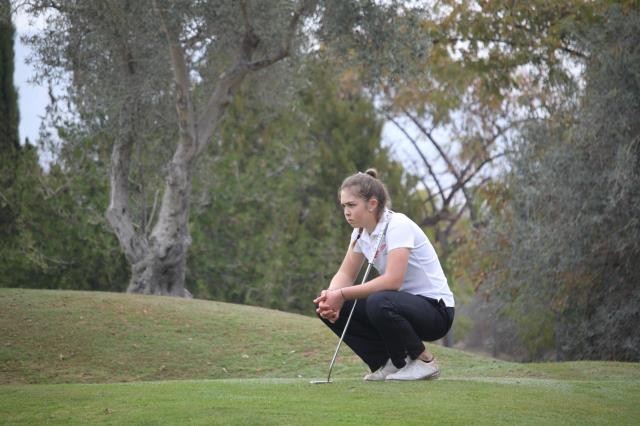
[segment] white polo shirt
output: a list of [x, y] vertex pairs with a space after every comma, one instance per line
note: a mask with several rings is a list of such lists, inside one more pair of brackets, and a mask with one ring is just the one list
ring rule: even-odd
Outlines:
[[[360, 238], [357, 242], [354, 251], [363, 254], [369, 262], [373, 256], [378, 237], [384, 230], [388, 217], [390, 221], [385, 240], [381, 244], [378, 255], [375, 257], [373, 265], [380, 274], [385, 274], [388, 252], [397, 248], [409, 248], [410, 252], [407, 270], [402, 284], [399, 290], [418, 295], [429, 297], [437, 300], [442, 299], [447, 307], [454, 307], [454, 299], [434, 248], [421, 228], [404, 214], [385, 210], [383, 218], [377, 225], [374, 231], [370, 235], [365, 228]], [[351, 236], [351, 241], [356, 240], [359, 229], [355, 228]]]

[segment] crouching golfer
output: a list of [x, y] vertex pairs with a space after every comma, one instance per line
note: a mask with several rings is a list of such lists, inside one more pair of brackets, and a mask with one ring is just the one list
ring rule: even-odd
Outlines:
[[[423, 231], [406, 215], [389, 211], [390, 200], [386, 187], [377, 177], [377, 172], [372, 168], [365, 173], [358, 173], [345, 179], [340, 189], [340, 200], [347, 222], [354, 228], [349, 248], [339, 269], [326, 289], [314, 301], [317, 313], [324, 323], [340, 337], [355, 299], [358, 299], [344, 342], [370, 367], [371, 373], [365, 376], [364, 380], [416, 380], [434, 378], [439, 375], [439, 369], [433, 354], [424, 346], [423, 341], [434, 341], [445, 336], [451, 327], [454, 316], [454, 298], [433, 247]], [[353, 285], [365, 257], [369, 262], [373, 257], [373, 265], [380, 275], [362, 285]], [[387, 229], [377, 253], [373, 253], [378, 237]]]

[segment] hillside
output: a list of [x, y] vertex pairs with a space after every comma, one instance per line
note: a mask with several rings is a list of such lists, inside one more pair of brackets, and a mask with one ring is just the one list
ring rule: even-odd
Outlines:
[[[328, 331], [312, 318], [259, 308], [207, 301], [110, 293], [0, 289], [0, 326], [3, 332], [0, 354], [1, 383], [96, 383], [182, 379], [204, 379], [266, 377], [294, 378], [319, 371], [327, 362], [334, 340]], [[353, 360], [343, 358], [340, 362], [354, 364]]]
[[11, 424], [85, 424], [89, 423], [202, 424], [414, 424], [439, 423], [445, 418], [449, 424], [585, 424], [635, 424], [640, 415], [640, 365], [636, 363], [584, 362], [532, 364], [509, 363], [434, 345], [443, 372], [439, 380], [404, 383], [371, 383], [360, 380], [366, 368], [346, 347], [341, 351], [331, 385], [310, 385], [309, 379], [326, 377], [327, 365], [338, 340], [314, 318], [253, 307], [205, 301], [103, 293], [0, 289], [0, 418]]
[[[0, 327], [3, 333], [0, 348], [0, 383], [99, 383], [185, 379], [255, 378], [298, 378], [323, 377], [338, 339], [314, 318], [254, 307], [207, 301], [110, 293], [9, 289], [0, 289]], [[636, 364], [589, 362], [534, 364], [510, 363], [433, 345], [442, 366], [444, 377], [509, 377], [590, 379], [599, 376], [611, 378], [640, 378], [640, 370]], [[344, 345], [334, 371], [334, 377], [356, 378], [365, 372], [365, 366]]]

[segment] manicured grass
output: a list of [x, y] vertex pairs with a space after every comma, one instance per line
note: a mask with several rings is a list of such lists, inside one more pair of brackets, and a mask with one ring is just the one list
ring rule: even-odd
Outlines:
[[84, 424], [88, 423], [125, 424], [377, 424], [417, 425], [426, 423], [467, 424], [637, 424], [640, 414], [640, 390], [637, 382], [626, 380], [602, 380], [586, 381], [531, 379], [442, 378], [434, 381], [403, 383], [366, 383], [356, 379], [338, 379], [329, 385], [313, 385], [302, 379], [239, 379], [91, 385], [13, 385], [0, 387], [0, 415], [8, 424]]
[[443, 371], [440, 380], [405, 383], [366, 383], [360, 380], [365, 366], [344, 346], [333, 374], [334, 384], [312, 386], [308, 380], [326, 378], [327, 365], [338, 340], [314, 318], [257, 308], [205, 301], [99, 293], [0, 289], [0, 423], [13, 424], [342, 424], [616, 424], [636, 424], [640, 416], [640, 363], [582, 362], [532, 364], [510, 363], [433, 345]]

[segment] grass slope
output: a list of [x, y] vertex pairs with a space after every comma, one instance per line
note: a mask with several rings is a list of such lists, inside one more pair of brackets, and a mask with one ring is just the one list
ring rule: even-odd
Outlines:
[[323, 378], [337, 339], [314, 318], [257, 308], [205, 301], [101, 293], [0, 289], [0, 423], [17, 424], [143, 423], [148, 424], [410, 424], [443, 422], [457, 424], [635, 424], [640, 417], [640, 364], [634, 363], [585, 362], [526, 364], [504, 362], [438, 346], [433, 347], [443, 369], [441, 380], [407, 383], [365, 383], [360, 380], [365, 366], [344, 346], [333, 374], [335, 382], [329, 385], [309, 385], [309, 378]]

